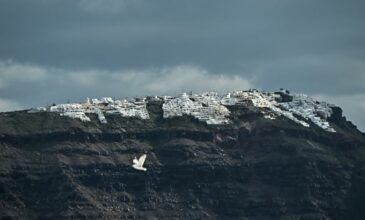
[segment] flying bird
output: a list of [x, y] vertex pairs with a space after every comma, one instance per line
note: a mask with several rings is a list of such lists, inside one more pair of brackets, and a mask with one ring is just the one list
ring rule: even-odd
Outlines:
[[139, 170], [144, 171], [148, 170], [144, 167], [143, 166], [143, 165], [147, 156], [148, 155], [144, 154], [137, 160], [137, 159], [135, 156], [133, 160], [133, 164], [132, 166], [133, 168]]

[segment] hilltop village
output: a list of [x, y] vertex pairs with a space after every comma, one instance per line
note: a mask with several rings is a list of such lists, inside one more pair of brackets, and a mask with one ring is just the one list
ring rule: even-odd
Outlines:
[[163, 117], [168, 118], [190, 115], [201, 121], [209, 125], [230, 124], [229, 120], [230, 112], [227, 106], [239, 105], [259, 109], [265, 118], [273, 120], [280, 116], [286, 117], [302, 126], [309, 127], [308, 121], [310, 121], [328, 132], [335, 132], [326, 119], [331, 116], [333, 106], [324, 102], [319, 102], [314, 100], [308, 96], [303, 94], [291, 94], [287, 91], [282, 89], [277, 92], [264, 92], [256, 90], [236, 91], [221, 95], [216, 92], [204, 92], [200, 94], [192, 94], [182, 93], [179, 97], [165, 96], [146, 97], [130, 100], [114, 100], [110, 97], [106, 97], [99, 99], [93, 99], [87, 98], [85, 102], [81, 103], [76, 103], [60, 104], [30, 109], [28, 113], [43, 111], [55, 112], [63, 116], [79, 119], [82, 121], [91, 121], [87, 114], [97, 114], [100, 123], [107, 124], [105, 114], [116, 114], [122, 117], [136, 117], [147, 121], [150, 117], [146, 106], [149, 101], [162, 101]]

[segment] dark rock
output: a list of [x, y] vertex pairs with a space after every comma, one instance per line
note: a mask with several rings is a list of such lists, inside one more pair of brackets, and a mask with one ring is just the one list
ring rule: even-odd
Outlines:
[[[365, 219], [365, 136], [342, 117], [342, 110], [334, 107], [331, 122], [338, 132], [330, 133], [318, 128], [304, 128], [284, 118], [273, 120], [264, 119], [259, 112], [242, 107], [232, 107], [231, 125], [210, 126], [188, 117], [162, 120], [161, 103], [157, 101], [148, 105], [152, 120], [145, 121], [131, 118], [108, 117], [108, 124], [98, 124], [96, 119], [86, 123], [44, 112], [29, 114], [22, 112], [0, 114], [0, 219], [258, 219]], [[134, 170], [131, 166], [133, 157], [147, 153], [146, 172]]]

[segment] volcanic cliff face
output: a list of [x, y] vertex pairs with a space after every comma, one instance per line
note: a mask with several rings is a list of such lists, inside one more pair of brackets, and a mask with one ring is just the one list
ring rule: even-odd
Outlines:
[[[91, 121], [85, 122], [49, 112], [28, 113], [24, 111], [0, 113], [0, 219], [303, 219], [365, 219], [365, 136], [343, 117], [341, 108], [333, 107], [333, 113], [328, 120], [336, 132], [329, 132], [308, 121], [311, 127], [304, 127], [283, 116], [278, 117], [274, 120], [263, 117], [262, 111], [238, 106], [228, 107], [231, 112], [230, 119], [232, 123], [221, 125], [208, 125], [190, 116], [163, 119], [162, 102], [156, 101], [147, 104], [150, 119], [124, 118], [113, 115], [106, 115], [107, 124], [100, 123], [95, 115], [89, 115]], [[132, 159], [146, 153], [147, 157], [145, 164], [146, 172], [132, 169]]]

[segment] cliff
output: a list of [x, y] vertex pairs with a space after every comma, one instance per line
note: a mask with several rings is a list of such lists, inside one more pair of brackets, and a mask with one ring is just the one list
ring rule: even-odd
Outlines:
[[[209, 125], [190, 116], [163, 118], [162, 101], [147, 102], [149, 120], [143, 120], [135, 117], [123, 118], [116, 115], [106, 115], [107, 124], [100, 123], [95, 115], [89, 114], [90, 121], [85, 122], [50, 112], [29, 113], [25, 111], [0, 113], [0, 219], [258, 219], [365, 219], [365, 135], [343, 117], [340, 107], [332, 107], [333, 113], [328, 121], [337, 132], [329, 132], [308, 121], [311, 127], [305, 127], [283, 116], [272, 119], [265, 118], [262, 113], [256, 109], [239, 106], [228, 106], [231, 124]], [[147, 157], [145, 164], [146, 172], [136, 170], [131, 167], [133, 158], [145, 153]]]

